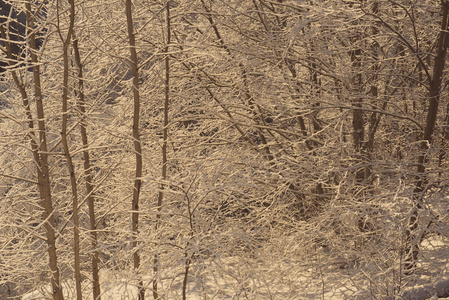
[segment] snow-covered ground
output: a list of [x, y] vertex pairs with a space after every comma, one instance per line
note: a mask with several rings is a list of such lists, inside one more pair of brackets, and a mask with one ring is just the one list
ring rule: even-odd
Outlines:
[[[387, 273], [379, 269], [378, 275], [373, 272], [367, 274], [367, 262], [359, 262], [342, 254], [339, 259], [331, 258], [334, 254], [319, 251], [308, 257], [299, 257], [295, 260], [293, 255], [280, 256], [264, 254], [265, 259], [246, 257], [231, 257], [220, 259], [209, 259], [205, 261], [195, 261], [191, 267], [188, 280], [187, 299], [194, 300], [217, 299], [289, 299], [293, 300], [298, 299], [409, 299], [417, 291], [426, 290], [425, 296], [417, 299], [428, 299], [435, 295], [447, 278], [449, 243], [440, 236], [435, 235], [423, 241], [421, 250], [420, 267], [418, 273], [410, 278], [401, 277], [393, 272]], [[115, 300], [130, 300], [137, 299], [136, 281], [130, 273], [102, 269], [101, 276], [102, 299]], [[163, 271], [160, 277], [158, 289], [162, 299], [182, 299], [183, 265]], [[47, 291], [41, 289], [24, 295], [22, 300], [39, 300], [48, 299], [44, 295]], [[66, 299], [70, 300], [75, 299], [73, 282], [65, 281], [63, 290]], [[83, 284], [83, 299], [92, 298], [90, 284], [86, 280]], [[152, 300], [151, 277], [144, 277], [144, 282], [147, 286], [147, 298]], [[398, 294], [399, 286], [401, 290]]]

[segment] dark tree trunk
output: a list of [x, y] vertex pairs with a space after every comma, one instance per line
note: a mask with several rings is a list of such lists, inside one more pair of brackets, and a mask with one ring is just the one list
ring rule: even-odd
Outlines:
[[441, 86], [447, 50], [449, 43], [448, 23], [449, 7], [449, 1], [442, 1], [442, 21], [440, 34], [438, 39], [437, 50], [434, 64], [432, 77], [430, 81], [429, 98], [429, 106], [427, 115], [425, 128], [422, 137], [420, 145], [420, 153], [418, 159], [418, 163], [416, 177], [416, 184], [413, 193], [413, 205], [406, 232], [406, 240], [404, 272], [407, 275], [413, 273], [419, 253], [419, 242], [420, 238], [417, 235], [416, 230], [418, 227], [418, 217], [419, 211], [422, 207], [424, 194], [427, 181], [426, 170], [426, 164], [428, 160], [427, 152], [432, 141], [437, 116], [440, 97]]

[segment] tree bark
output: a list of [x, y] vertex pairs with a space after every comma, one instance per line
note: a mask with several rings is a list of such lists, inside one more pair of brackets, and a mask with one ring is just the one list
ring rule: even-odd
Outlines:
[[98, 261], [99, 263], [99, 252], [97, 248], [98, 244], [95, 208], [94, 200], [95, 198], [91, 171], [90, 156], [88, 148], [88, 141], [86, 117], [84, 89], [83, 68], [81, 61], [77, 39], [75, 39], [73, 44], [75, 59], [78, 69], [78, 88], [79, 100], [78, 105], [79, 109], [82, 114], [82, 118], [80, 124], [80, 129], [83, 151], [83, 163], [88, 206], [90, 223], [91, 245], [93, 250], [92, 261], [92, 278], [93, 300], [101, 300], [101, 295]]
[[72, 217], [74, 226], [73, 230], [74, 234], [74, 262], [75, 278], [76, 296], [77, 300], [82, 300], [81, 277], [80, 254], [80, 235], [78, 211], [78, 191], [75, 173], [75, 171], [67, 137], [68, 111], [68, 92], [69, 70], [69, 55], [68, 53], [71, 40], [73, 34], [75, 14], [75, 5], [74, 0], [69, 0], [70, 8], [70, 22], [66, 38], [63, 42], [63, 87], [62, 104], [62, 120], [61, 139], [68, 168], [70, 179], [72, 198]]
[[[161, 215], [163, 199], [164, 198], [165, 182], [167, 178], [167, 165], [168, 159], [167, 155], [168, 133], [170, 90], [170, 64], [169, 47], [171, 42], [170, 1], [165, 1], [166, 11], [166, 45], [164, 50], [165, 54], [165, 90], [164, 107], [163, 134], [162, 157], [162, 181], [158, 195], [157, 206], [157, 211], [155, 227], [155, 231], [159, 230], [161, 223]], [[153, 270], [155, 277], [153, 281], [153, 299], [159, 299], [158, 287], [159, 258], [156, 252], [153, 262], [154, 264]]]
[[[47, 239], [50, 269], [52, 273], [51, 277], [52, 297], [55, 300], [60, 300], [64, 299], [60, 282], [60, 274], [57, 260], [55, 224], [53, 205], [51, 192], [50, 173], [48, 165], [48, 154], [45, 117], [40, 79], [40, 69], [38, 63], [38, 58], [35, 51], [37, 50], [35, 33], [32, 31], [29, 37], [29, 41], [31, 50], [31, 60], [33, 64], [34, 94], [36, 104], [36, 108], [38, 120], [39, 140], [39, 144], [32, 140], [32, 145], [34, 158], [37, 165], [38, 181], [41, 203], [43, 210], [43, 219], [47, 220], [44, 225], [46, 232]], [[32, 13], [30, 0], [25, 3], [26, 10], [27, 28], [34, 28], [34, 18]], [[23, 87], [22, 95], [25, 106], [29, 108], [28, 101]], [[30, 118], [31, 113], [27, 114]], [[16, 84], [19, 81], [15, 80]]]
[[[140, 264], [140, 255], [138, 249], [138, 241], [137, 243], [139, 228], [139, 202], [141, 186], [142, 169], [143, 169], [141, 144], [139, 128], [140, 118], [140, 105], [139, 82], [138, 62], [132, 14], [132, 0], [126, 0], [126, 14], [129, 46], [131, 57], [131, 67], [133, 75], [133, 94], [134, 100], [133, 123], [133, 134], [135, 157], [136, 164], [132, 204], [132, 230], [134, 235], [132, 245], [134, 251], [133, 258], [134, 270], [139, 274]], [[138, 284], [138, 299], [143, 300], [145, 297], [145, 289], [142, 281], [139, 275]]]
[[423, 205], [423, 200], [427, 183], [426, 168], [426, 164], [428, 160], [427, 153], [431, 144], [437, 116], [440, 97], [441, 86], [447, 50], [449, 43], [449, 35], [448, 31], [449, 27], [448, 19], [449, 13], [449, 1], [441, 1], [442, 7], [442, 22], [437, 45], [437, 51], [434, 63], [432, 77], [430, 81], [429, 96], [429, 104], [425, 127], [420, 144], [420, 153], [418, 157], [418, 164], [416, 172], [416, 183], [413, 192], [413, 205], [407, 228], [405, 233], [406, 239], [404, 273], [406, 275], [412, 274], [416, 266], [416, 261], [419, 254], [419, 242], [420, 238], [417, 235], [416, 230], [418, 227], [418, 214]]

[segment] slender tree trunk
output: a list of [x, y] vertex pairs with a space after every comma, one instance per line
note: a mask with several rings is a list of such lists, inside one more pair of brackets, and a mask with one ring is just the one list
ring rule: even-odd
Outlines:
[[416, 178], [416, 184], [413, 193], [413, 205], [406, 232], [406, 245], [405, 252], [406, 256], [404, 266], [404, 274], [408, 275], [413, 273], [419, 253], [419, 246], [420, 238], [415, 231], [418, 227], [418, 214], [423, 205], [423, 199], [425, 192], [425, 187], [427, 182], [426, 169], [426, 164], [428, 160], [427, 153], [431, 144], [437, 116], [440, 97], [441, 86], [447, 50], [449, 43], [449, 1], [441, 1], [442, 5], [442, 22], [437, 45], [437, 51], [433, 68], [432, 78], [430, 82], [429, 97], [429, 106], [426, 121], [426, 125], [422, 137], [420, 147], [421, 154], [419, 154]]
[[[38, 145], [32, 130], [30, 135], [33, 155], [37, 166], [39, 192], [41, 200], [41, 205], [43, 209], [43, 219], [47, 220], [44, 225], [46, 231], [49, 259], [49, 263], [51, 274], [52, 299], [57, 300], [63, 300], [63, 295], [60, 280], [60, 275], [57, 258], [55, 224], [54, 214], [51, 191], [50, 174], [48, 164], [48, 155], [45, 116], [40, 81], [40, 70], [37, 56], [35, 52], [37, 48], [36, 45], [35, 33], [31, 32], [29, 36], [29, 41], [31, 50], [31, 60], [33, 64], [34, 93], [38, 120], [39, 140]], [[17, 75], [13, 73], [13, 78], [21, 93], [29, 123], [30, 130], [34, 127], [27, 95], [24, 86], [20, 82]], [[27, 28], [34, 28], [34, 21], [32, 13], [30, 0], [25, 2], [26, 11]], [[8, 48], [9, 55], [7, 55], [12, 57], [10, 44]], [[1, 34], [5, 37], [3, 29]]]
[[[190, 268], [191, 260], [190, 256], [188, 252], [186, 252], [185, 255], [185, 261], [183, 282], [182, 289], [182, 298], [183, 300], [187, 300], [187, 288], [189, 272]], [[189, 245], [190, 244], [186, 245], [189, 246]]]
[[441, 143], [438, 160], [439, 174], [440, 179], [443, 174], [442, 169], [442, 168], [444, 161], [446, 158], [447, 154], [447, 150], [449, 138], [449, 104], [446, 109], [446, 115], [444, 119], [442, 137]]
[[[158, 212], [156, 218], [155, 229], [156, 233], [159, 229], [161, 224], [161, 215], [165, 186], [165, 182], [167, 178], [167, 151], [168, 133], [169, 111], [170, 89], [170, 66], [169, 45], [171, 42], [171, 34], [170, 11], [170, 1], [165, 1], [166, 11], [166, 45], [164, 50], [165, 54], [165, 92], [164, 107], [163, 134], [162, 157], [162, 181], [158, 195], [157, 206]], [[159, 300], [158, 287], [159, 258], [157, 252], [154, 257], [154, 265], [153, 269], [155, 276], [153, 283], [153, 298]]]
[[[369, 126], [366, 143], [364, 143], [363, 148], [366, 153], [370, 156], [374, 149], [374, 145], [375, 135], [380, 121], [381, 115], [379, 115], [375, 112], [371, 112]], [[377, 74], [379, 70], [378, 60], [379, 60], [380, 45], [376, 41], [371, 45], [372, 57], [375, 61], [372, 68], [373, 73], [371, 87], [369, 93], [372, 98], [376, 101], [378, 96], [378, 90], [377, 81], [378, 79]], [[377, 26], [377, 21], [370, 27], [371, 35], [375, 37], [379, 34], [379, 30]], [[372, 8], [371, 10], [373, 14], [378, 14], [379, 10], [379, 5], [377, 1], [372, 4]], [[387, 102], [385, 101], [382, 105], [382, 109], [385, 110]]]
[[[142, 155], [140, 135], [139, 131], [140, 115], [140, 103], [139, 84], [138, 61], [136, 47], [132, 14], [132, 0], [126, 0], [126, 13], [129, 43], [131, 58], [131, 67], [133, 74], [133, 91], [134, 101], [133, 124], [133, 136], [136, 165], [132, 204], [132, 230], [134, 234], [132, 245], [134, 250], [133, 259], [134, 267], [135, 271], [139, 273], [140, 265], [140, 255], [138, 249], [138, 241], [137, 243], [139, 228], [139, 200], [141, 187], [142, 167]], [[139, 275], [138, 290], [139, 288], [138, 299], [143, 300], [145, 296], [145, 289], [142, 281]]]
[[[30, 141], [33, 158], [36, 164], [38, 182], [38, 186], [40, 198], [40, 204], [43, 210], [42, 214], [43, 220], [47, 220], [44, 225], [46, 232], [50, 269], [52, 274], [50, 279], [52, 290], [52, 299], [59, 300], [63, 299], [62, 289], [60, 283], [60, 275], [57, 260], [56, 245], [55, 222], [53, 212], [50, 183], [49, 178], [49, 171], [47, 163], [47, 152], [42, 150], [47, 148], [45, 129], [46, 128], [42, 105], [42, 101], [37, 101], [37, 112], [39, 117], [38, 128], [44, 128], [44, 130], [40, 130], [39, 137], [36, 137], [35, 130], [34, 119], [32, 115], [27, 93], [24, 84], [19, 77], [15, 69], [11, 73], [14, 81], [21, 95], [23, 105], [28, 123], [29, 132], [27, 135]], [[10, 59], [8, 64], [13, 65], [11, 44], [7, 41], [9, 40], [3, 25], [0, 25], [0, 30], [2, 37], [5, 41], [5, 46], [7, 50], [6, 56]], [[39, 78], [39, 67], [35, 65], [33, 69], [34, 76]], [[31, 15], [27, 13], [27, 23], [30, 24], [32, 22]], [[35, 90], [40, 88], [40, 84], [35, 86]], [[30, 10], [29, 2], [26, 9]], [[32, 62], [37, 62], [37, 58]]]
[[[76, 293], [77, 300], [82, 300], [81, 280], [80, 257], [80, 236], [78, 210], [78, 199], [77, 184], [75, 174], [75, 170], [69, 148], [67, 137], [67, 92], [65, 91], [63, 92], [62, 111], [62, 122], [61, 139], [67, 164], [70, 177], [71, 186], [72, 194], [72, 215], [74, 226], [74, 261], [75, 277]], [[64, 71], [64, 90], [68, 89], [67, 88], [68, 80], [68, 72]], [[64, 57], [64, 68], [68, 67], [68, 58]]]
[[194, 235], [195, 230], [194, 221], [194, 216], [192, 204], [191, 200], [186, 191], [185, 199], [186, 197], [187, 203], [187, 208], [190, 228], [189, 239], [186, 245], [185, 252], [185, 257], [184, 274], [182, 288], [182, 299], [185, 300], [187, 299], [187, 288], [189, 272], [192, 259], [192, 255], [189, 250], [190, 246], [191, 246], [191, 242], [190, 242]]
[[92, 176], [91, 171], [90, 156], [88, 148], [88, 142], [85, 104], [83, 71], [83, 67], [81, 61], [77, 39], [75, 39], [73, 44], [75, 59], [78, 69], [78, 76], [79, 100], [78, 105], [79, 109], [82, 114], [82, 118], [80, 124], [80, 129], [83, 148], [83, 154], [84, 164], [83, 162], [88, 207], [89, 213], [91, 240], [91, 245], [93, 250], [92, 261], [92, 277], [93, 299], [96, 300], [101, 300], [101, 296], [99, 272], [99, 268], [98, 264], [99, 258], [99, 252], [97, 248], [98, 244], [95, 209], [94, 201], [95, 197], [93, 189]]
[[[355, 100], [352, 101], [353, 110], [352, 113], [353, 117], [352, 121], [353, 129], [353, 141], [354, 149], [357, 154], [356, 160], [363, 166], [357, 168], [356, 171], [355, 177], [357, 184], [362, 185], [366, 184], [366, 180], [371, 176], [371, 169], [366, 165], [369, 165], [369, 153], [367, 153], [366, 148], [365, 120], [363, 114], [363, 103], [364, 101], [362, 97], [363, 92], [362, 89], [364, 83], [362, 76], [362, 48], [358, 48], [351, 51], [350, 55], [353, 69], [356, 73], [352, 80], [353, 90], [354, 94], [356, 94]], [[359, 35], [352, 40], [356, 42], [362, 39]]]
[[72, 196], [72, 215], [74, 226], [74, 264], [75, 276], [76, 296], [77, 300], [82, 300], [81, 278], [80, 255], [80, 236], [78, 210], [78, 198], [77, 185], [74, 167], [67, 138], [68, 108], [68, 91], [69, 69], [69, 57], [68, 53], [74, 26], [75, 10], [75, 5], [74, 0], [69, 0], [70, 8], [70, 23], [65, 41], [63, 41], [63, 79], [62, 112], [62, 120], [61, 139], [70, 177]]

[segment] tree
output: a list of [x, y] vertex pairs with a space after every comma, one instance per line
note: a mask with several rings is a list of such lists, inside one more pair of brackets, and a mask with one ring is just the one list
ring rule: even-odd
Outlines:
[[449, 29], [449, 2], [442, 0], [441, 5], [442, 16], [441, 23], [441, 30], [438, 34], [435, 60], [434, 61], [432, 76], [428, 78], [429, 82], [429, 103], [424, 131], [422, 134], [420, 146], [421, 153], [418, 157], [416, 185], [413, 191], [413, 206], [411, 215], [409, 221], [409, 226], [406, 232], [407, 245], [405, 250], [407, 254], [405, 265], [405, 269], [407, 273], [413, 272], [419, 252], [420, 237], [416, 235], [415, 231], [418, 227], [418, 212], [423, 206], [423, 200], [428, 182], [426, 171], [426, 164], [428, 161], [428, 156], [427, 152], [432, 144], [433, 134], [435, 130], [442, 87], [442, 80], [448, 46], [449, 46], [449, 35], [447, 30]]
[[[50, 2], [48, 9], [49, 27], [43, 49], [27, 46], [36, 71], [32, 80], [29, 71], [14, 62], [7, 70], [4, 83], [17, 85], [0, 94], [1, 133], [0, 190], [8, 216], [1, 216], [1, 248], [17, 257], [0, 258], [1, 270], [11, 283], [26, 282], [21, 291], [34, 290], [47, 284], [44, 278], [18, 271], [19, 260], [31, 251], [38, 254], [31, 269], [59, 270], [59, 284], [54, 277], [52, 284], [76, 292], [79, 297], [107, 298], [116, 277], [138, 292], [132, 297], [143, 299], [147, 290], [151, 290], [155, 299], [187, 298], [194, 293], [205, 297], [262, 298], [291, 297], [314, 290], [315, 296], [327, 299], [331, 288], [337, 289], [340, 297], [366, 297], [400, 297], [404, 288], [422, 280], [419, 259], [429, 264], [431, 255], [426, 239], [433, 240], [444, 234], [445, 145], [447, 116], [445, 80], [447, 3], [439, 1], [269, 1], [124, 1], [99, 0], [79, 2]], [[42, 243], [52, 228], [57, 251], [50, 252]], [[54, 224], [44, 232], [38, 212]], [[40, 166], [46, 156], [47, 174], [39, 179]], [[41, 180], [52, 199], [36, 189]], [[28, 98], [34, 86], [42, 102]], [[11, 62], [15, 57], [5, 41], [5, 50]], [[443, 274], [433, 265], [432, 273], [435, 278]], [[43, 197], [40, 207], [32, 201]], [[92, 284], [92, 293], [83, 287]]]
[[[139, 82], [138, 61], [136, 48], [136, 44], [134, 36], [134, 30], [132, 14], [132, 5], [131, 0], [127, 0], [126, 3], [126, 13], [128, 33], [129, 43], [129, 47], [131, 55], [131, 66], [133, 77], [134, 112], [133, 115], [133, 129], [134, 149], [136, 157], [136, 169], [132, 203], [132, 230], [136, 235], [133, 242], [134, 253], [133, 257], [134, 263], [134, 269], [139, 273], [140, 263], [140, 255], [137, 249], [137, 236], [139, 224], [139, 201], [141, 185], [142, 171], [142, 153], [140, 137], [140, 105]], [[145, 290], [143, 286], [142, 280], [139, 280], [139, 299], [145, 299]]]
[[94, 198], [95, 199], [94, 187], [92, 181], [92, 173], [90, 161], [90, 155], [88, 147], [89, 146], [86, 121], [86, 110], [85, 108], [86, 104], [84, 94], [84, 85], [83, 68], [80, 56], [77, 38], [73, 43], [76, 64], [78, 68], [78, 82], [79, 110], [83, 115], [80, 122], [80, 131], [83, 147], [83, 156], [84, 164], [83, 162], [88, 207], [89, 211], [89, 220], [91, 233], [93, 254], [92, 257], [92, 275], [93, 299], [101, 300], [99, 269], [99, 252], [97, 248], [98, 244], [96, 219]]

